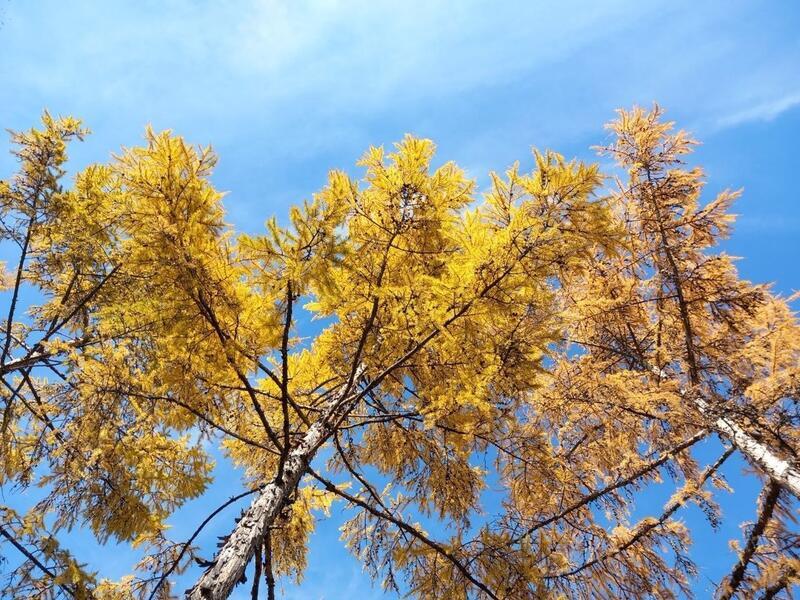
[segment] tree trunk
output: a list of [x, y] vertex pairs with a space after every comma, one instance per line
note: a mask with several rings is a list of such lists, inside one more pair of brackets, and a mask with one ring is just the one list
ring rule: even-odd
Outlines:
[[[337, 423], [353, 409], [359, 396], [354, 394], [343, 400], [339, 395], [335, 396], [328, 405], [325, 414], [310, 427], [299, 444], [293, 449], [286, 460], [282, 481], [276, 481], [266, 486], [247, 511], [217, 555], [214, 566], [205, 572], [186, 596], [188, 600], [222, 600], [227, 598], [241, 578], [257, 547], [262, 544], [266, 533], [297, 486], [307, 467], [319, 448], [333, 433]], [[729, 441], [768, 476], [800, 499], [800, 471], [791, 462], [780, 457], [748, 433], [731, 419], [721, 416], [713, 419], [714, 429]], [[695, 405], [703, 415], [713, 418], [710, 406], [702, 399], [695, 399]]]
[[760, 442], [747, 432], [735, 420], [722, 416], [714, 416], [713, 412], [707, 402], [702, 399], [696, 399], [695, 404], [701, 413], [713, 420], [713, 427], [721, 435], [727, 439], [754, 464], [760, 468], [766, 475], [800, 499], [800, 471], [791, 461], [784, 459], [777, 455], [766, 445]]
[[243, 575], [247, 565], [254, 555], [256, 548], [263, 543], [266, 533], [297, 486], [307, 467], [321, 445], [332, 435], [338, 422], [352, 410], [360, 396], [352, 391], [346, 399], [337, 394], [329, 403], [323, 416], [311, 425], [300, 442], [290, 453], [285, 462], [282, 480], [269, 484], [253, 502], [217, 555], [213, 566], [202, 575], [193, 588], [187, 592], [186, 598], [190, 600], [226, 600]]

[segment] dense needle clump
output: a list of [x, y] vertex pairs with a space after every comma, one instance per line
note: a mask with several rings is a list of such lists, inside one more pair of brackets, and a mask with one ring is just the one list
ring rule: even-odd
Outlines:
[[[703, 172], [684, 163], [695, 141], [663, 120], [657, 107], [620, 112], [603, 153], [617, 162], [614, 174], [551, 152], [535, 152], [533, 172], [494, 173], [484, 193], [453, 162], [433, 168], [434, 143], [408, 136], [390, 154], [373, 147], [362, 157], [363, 179], [332, 171], [324, 189], [291, 211], [286, 225], [272, 218], [261, 235], [239, 235], [224, 220], [221, 195], [209, 182], [216, 158], [209, 148], [194, 148], [169, 132], [146, 131], [146, 144], [79, 173], [69, 189], [62, 186], [67, 143], [86, 134], [78, 121], [45, 115], [40, 129], [11, 134], [19, 172], [0, 184], [0, 237], [17, 263], [3, 272], [0, 480], [8, 506], [0, 506], [0, 535], [10, 568], [4, 586], [11, 597], [168, 598], [175, 574], [195, 571], [191, 598], [226, 598], [249, 567], [253, 597], [275, 594], [275, 578], [301, 579], [310, 535], [334, 502], [348, 513], [342, 541], [385, 586], [420, 598], [675, 597], [688, 593], [697, 569], [682, 509], [697, 504], [714, 526], [724, 518], [714, 498], [728, 488], [719, 469], [736, 452], [748, 462], [764, 489], [736, 547], [738, 560], [717, 590], [720, 597], [778, 597], [798, 581], [797, 534], [793, 527], [800, 480], [797, 467], [800, 328], [788, 300], [738, 277], [732, 258], [714, 248], [730, 232], [735, 191], [702, 200]], [[166, 520], [187, 501], [204, 495], [213, 479], [212, 445], [246, 473], [241, 488], [226, 505], [250, 506], [236, 523], [212, 505], [197, 523], [225, 534], [218, 550], [170, 538]], [[77, 526], [90, 530], [99, 541], [124, 540], [141, 549], [142, 561], [120, 582], [101, 579], [87, 557], [73, 556], [59, 534]], [[656, 481], [673, 489], [663, 510], [639, 519], [638, 494]], [[35, 505], [24, 509], [14, 495], [38, 487]], [[702, 462], [694, 448], [718, 448], [718, 456]]]

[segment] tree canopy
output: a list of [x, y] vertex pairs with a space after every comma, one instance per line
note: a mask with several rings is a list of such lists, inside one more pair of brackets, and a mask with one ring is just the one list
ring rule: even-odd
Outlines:
[[[197, 576], [188, 598], [226, 598], [248, 570], [253, 597], [274, 597], [276, 577], [302, 578], [309, 538], [333, 502], [349, 510], [341, 540], [384, 587], [422, 598], [667, 598], [690, 594], [697, 561], [680, 509], [696, 503], [714, 526], [724, 519], [715, 499], [727, 486], [719, 467], [735, 452], [746, 460], [764, 487], [718, 597], [778, 597], [799, 580], [798, 537], [793, 527], [800, 482], [796, 460], [800, 444], [800, 327], [787, 299], [738, 277], [733, 259], [716, 246], [731, 230], [736, 191], [701, 200], [704, 173], [684, 163], [695, 142], [653, 110], [620, 111], [600, 152], [617, 163], [610, 171], [550, 152], [534, 152], [534, 170], [493, 173], [484, 191], [452, 161], [435, 167], [433, 142], [407, 135], [390, 153], [371, 147], [360, 161], [362, 179], [334, 170], [321, 192], [291, 210], [285, 224], [272, 217], [260, 235], [238, 234], [225, 220], [221, 195], [209, 181], [217, 157], [169, 132], [146, 131], [146, 145], [124, 150], [110, 162], [85, 168], [64, 188], [67, 144], [87, 134], [78, 120], [44, 115], [39, 128], [11, 134], [19, 170], [0, 186], [0, 238], [15, 262], [3, 268], [1, 482], [5, 498], [38, 487], [38, 502], [28, 510], [0, 505], [0, 537], [15, 568], [7, 574], [6, 593], [14, 597], [166, 598], [185, 593], [171, 587], [171, 577], [188, 569]], [[241, 486], [222, 507], [209, 505], [191, 539], [171, 539], [165, 523], [183, 504], [206, 493], [214, 475], [213, 445], [245, 473]], [[99, 541], [124, 540], [142, 549], [143, 560], [120, 582], [99, 578], [99, 565], [71, 553], [60, 535], [74, 527], [89, 529]], [[655, 481], [670, 487], [672, 496], [660, 512], [640, 518], [638, 498]], [[203, 526], [225, 533], [218, 549], [195, 546]], [[704, 462], [693, 449], [709, 438], [720, 456]], [[238, 521], [220, 511], [231, 505], [247, 508]]]

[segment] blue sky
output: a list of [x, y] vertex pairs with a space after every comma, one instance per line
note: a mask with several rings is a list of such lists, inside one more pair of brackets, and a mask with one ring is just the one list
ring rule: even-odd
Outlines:
[[[775, 283], [776, 290], [787, 294], [800, 287], [800, 210], [798, 204], [800, 105], [800, 6], [792, 2], [648, 2], [632, 1], [492, 2], [266, 1], [147, 0], [122, 2], [0, 0], [0, 127], [25, 129], [35, 123], [42, 109], [82, 117], [94, 134], [72, 150], [72, 169], [107, 158], [121, 146], [140, 143], [145, 125], [172, 129], [194, 143], [212, 144], [221, 157], [214, 184], [230, 193], [225, 201], [230, 221], [244, 231], [258, 231], [269, 215], [285, 216], [289, 204], [302, 200], [321, 186], [330, 167], [349, 169], [370, 144], [390, 144], [409, 132], [436, 140], [441, 160], [455, 160], [483, 184], [490, 169], [502, 170], [517, 158], [530, 167], [530, 146], [551, 147], [566, 155], [595, 160], [590, 146], [605, 141], [603, 126], [616, 108], [659, 101], [676, 121], [704, 142], [693, 158], [708, 171], [708, 196], [725, 187], [744, 188], [737, 230], [724, 248], [743, 259], [738, 265], [746, 279]], [[286, 598], [381, 597], [338, 543], [337, 518], [322, 524], [303, 588], [285, 585]], [[712, 579], [726, 573], [733, 559], [726, 540], [739, 533], [735, 526], [715, 535], [698, 523], [697, 555]], [[730, 517], [748, 518], [756, 488], [737, 463], [726, 469], [743, 494], [725, 505]], [[129, 554], [109, 547], [97, 553], [111, 574], [124, 573]], [[191, 531], [205, 506], [192, 503], [175, 522], [176, 534]], [[235, 490], [235, 474], [225, 473], [214, 491], [220, 499]], [[73, 543], [89, 558], [97, 550], [78, 532]], [[0, 174], [7, 177], [14, 165], [6, 152], [0, 153]], [[701, 597], [708, 583], [698, 582]]]

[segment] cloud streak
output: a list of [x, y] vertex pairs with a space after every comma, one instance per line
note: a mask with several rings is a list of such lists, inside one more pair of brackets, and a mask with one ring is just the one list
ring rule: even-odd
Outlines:
[[[110, 120], [128, 116], [140, 126], [148, 118], [175, 126], [192, 126], [200, 119], [223, 141], [242, 135], [228, 124], [252, 119], [256, 128], [280, 131], [279, 124], [309, 122], [335, 136], [343, 132], [329, 123], [346, 118], [362, 119], [445, 104], [464, 95], [508, 86], [531, 96], [561, 97], [558, 89], [585, 88], [602, 102], [660, 92], [675, 97], [677, 79], [692, 77], [691, 64], [724, 63], [721, 76], [731, 69], [725, 50], [735, 32], [722, 29], [708, 40], [693, 39], [692, 31], [709, 31], [708, 25], [720, 19], [719, 10], [696, 9], [690, 14], [626, 0], [592, 4], [572, 0], [545, 11], [539, 3], [421, 2], [398, 3], [330, 0], [292, 3], [273, 0], [243, 0], [227, 3], [174, 0], [163, 3], [74, 3], [67, 12], [54, 2], [44, 2], [27, 9], [12, 4], [0, 48], [11, 58], [0, 67], [18, 95], [52, 104], [57, 101], [73, 110], [88, 106]], [[694, 53], [675, 52], [668, 61], [661, 60], [674, 42], [695, 44]], [[730, 84], [718, 80], [718, 96], [731, 96]], [[733, 2], [725, 10], [740, 16], [748, 11]], [[562, 80], [575, 66], [580, 82]], [[713, 95], [709, 110], [726, 103]], [[35, 44], [30, 39], [30, 31], [37, 31]]]
[[764, 101], [734, 113], [724, 116], [718, 122], [718, 126], [722, 129], [734, 127], [747, 123], [757, 121], [771, 121], [786, 112], [800, 105], [800, 91], [798, 91], [784, 96]]

